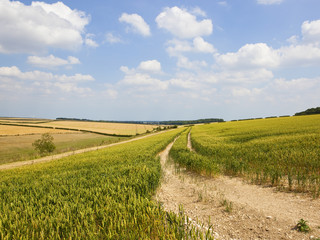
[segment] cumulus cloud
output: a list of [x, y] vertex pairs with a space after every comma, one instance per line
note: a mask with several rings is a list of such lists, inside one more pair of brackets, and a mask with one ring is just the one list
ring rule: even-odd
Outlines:
[[216, 51], [214, 47], [209, 43], [205, 41], [204, 40], [204, 39], [200, 37], [196, 37], [195, 39], [194, 37], [193, 43], [195, 51], [199, 52], [208, 53], [214, 53]]
[[258, 4], [267, 5], [279, 4], [283, 2], [283, 0], [257, 0], [257, 2]]
[[169, 84], [170, 82], [170, 85], [177, 87], [188, 89], [194, 89], [198, 88], [199, 84], [195, 81], [182, 79], [178, 78], [172, 78], [174, 79], [170, 79]]
[[86, 34], [85, 40], [85, 44], [90, 47], [95, 48], [99, 46], [98, 43], [97, 43], [93, 40], [94, 34]]
[[23, 72], [16, 66], [11, 67], [0, 67], [0, 82], [5, 81], [15, 85], [24, 86], [25, 88], [34, 89], [38, 92], [53, 92], [58, 89], [64, 92], [75, 93], [83, 95], [91, 92], [91, 89], [87, 87], [82, 87], [78, 85], [88, 82], [94, 81], [94, 78], [90, 75], [77, 74], [68, 76], [63, 74], [64, 75], [57, 75], [47, 72], [37, 71]]
[[193, 70], [191, 69], [196, 70], [207, 66], [207, 62], [203, 60], [201, 61], [197, 60], [193, 61], [190, 61], [187, 57], [183, 56], [179, 56], [178, 58], [177, 65], [179, 68], [183, 68]]
[[54, 55], [50, 55], [45, 57], [33, 56], [29, 56], [27, 62], [32, 65], [43, 68], [50, 68], [64, 66], [68, 66], [76, 64], [80, 64], [80, 62], [78, 58], [71, 56], [70, 56], [66, 59], [61, 59], [63, 58], [55, 57]]
[[301, 27], [303, 38], [304, 42], [309, 43], [319, 44], [320, 42], [320, 20], [317, 20], [313, 21], [304, 21]]
[[237, 52], [232, 52], [220, 55], [216, 57], [217, 63], [221, 66], [225, 68], [245, 68], [268, 67], [274, 67], [278, 66], [280, 61], [279, 56], [276, 51], [264, 43], [259, 43], [255, 44], [247, 44], [239, 49]]
[[148, 72], [157, 73], [161, 73], [161, 63], [159, 61], [155, 60], [150, 60], [146, 61], [143, 61], [139, 64], [138, 69], [139, 70], [145, 71]]
[[216, 50], [213, 45], [207, 42], [201, 37], [195, 37], [192, 42], [186, 41], [187, 40], [182, 40], [174, 39], [167, 42], [168, 48], [167, 46], [167, 51], [170, 56], [179, 56], [184, 53], [190, 52], [201, 53], [212, 53], [216, 52]]
[[43, 51], [50, 47], [74, 50], [83, 44], [82, 33], [83, 35], [85, 27], [89, 22], [90, 16], [81, 11], [71, 9], [63, 3], [61, 2], [50, 4], [42, 2], [34, 2], [30, 5], [26, 5], [18, 1], [2, 0], [0, 6], [0, 23], [1, 27], [0, 36], [0, 53], [34, 53]]
[[149, 26], [140, 15], [136, 14], [131, 14], [123, 13], [119, 19], [120, 22], [122, 22], [126, 23], [130, 25], [130, 28], [127, 29], [132, 31], [146, 37], [151, 35], [150, 28]]
[[155, 60], [150, 60], [146, 61], [142, 61], [137, 68], [130, 69], [126, 66], [121, 66], [120, 69], [125, 75], [123, 79], [118, 82], [118, 85], [121, 86], [131, 87], [131, 90], [142, 91], [147, 91], [166, 90], [168, 87], [168, 81], [163, 81], [157, 78], [150, 76], [153, 74], [157, 74], [162, 73], [161, 69], [161, 65], [159, 61]]
[[[196, 16], [192, 14], [186, 10], [175, 6], [171, 8], [165, 8], [163, 12], [162, 12], [156, 17], [156, 21], [159, 28], [165, 29], [176, 37], [181, 38], [192, 38], [202, 36], [211, 35], [213, 27], [211, 19], [206, 19], [199, 21], [197, 20]], [[198, 9], [198, 11], [202, 9]]]
[[191, 13], [197, 16], [206, 17], [207, 16], [206, 12], [201, 9], [202, 8], [196, 7], [192, 9], [191, 8]]
[[124, 78], [118, 83], [121, 85], [129, 86], [131, 87], [135, 87], [135, 90], [142, 91], [149, 91], [166, 90], [168, 87], [168, 82], [157, 79], [152, 77], [148, 74], [139, 73], [136, 73], [132, 74], [126, 74]]
[[105, 41], [110, 43], [112, 44], [117, 43], [121, 43], [122, 41], [120, 37], [116, 36], [109, 32], [109, 34], [108, 32], [105, 36]]

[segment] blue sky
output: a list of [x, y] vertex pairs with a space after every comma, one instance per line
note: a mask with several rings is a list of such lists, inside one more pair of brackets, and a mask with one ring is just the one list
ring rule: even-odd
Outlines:
[[311, 107], [319, 106], [320, 94], [320, 2], [316, 0], [236, 0], [170, 1], [162, 0], [148, 1], [144, 0], [132, 1], [71, 0], [58, 2], [52, 1], [37, 2], [0, 0], [0, 116], [40, 117], [45, 118], [68, 117], [110, 120], [159, 120], [194, 119], [216, 117], [228, 120], [233, 119], [293, 114]]

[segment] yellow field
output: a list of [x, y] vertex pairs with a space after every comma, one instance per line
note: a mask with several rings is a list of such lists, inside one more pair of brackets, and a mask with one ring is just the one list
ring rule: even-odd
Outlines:
[[30, 127], [14, 126], [4, 125], [0, 125], [0, 136], [5, 136], [24, 135], [36, 134], [49, 133], [70, 133], [74, 131], [64, 130], [53, 129], [43, 128]]
[[35, 123], [40, 123], [52, 121], [53, 120], [48, 119], [44, 119], [30, 118], [10, 118], [0, 117], [0, 124], [1, 122], [4, 123], [32, 123], [30, 124]]
[[37, 126], [41, 126], [58, 127], [75, 129], [92, 131], [97, 132], [109, 134], [130, 135], [134, 135], [144, 133], [148, 130], [151, 131], [157, 126], [151, 125], [136, 124], [116, 123], [97, 122], [75, 121], [52, 121], [52, 122], [37, 124]]

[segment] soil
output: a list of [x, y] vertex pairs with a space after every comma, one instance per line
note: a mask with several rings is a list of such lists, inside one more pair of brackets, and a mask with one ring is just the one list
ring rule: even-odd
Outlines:
[[[260, 186], [249, 184], [238, 178], [232, 178], [225, 176], [221, 176], [214, 178], [205, 177], [189, 172], [182, 168], [178, 168], [167, 156], [172, 146], [172, 142], [164, 151], [159, 154], [163, 170], [163, 176], [161, 186], [156, 193], [155, 200], [161, 203], [166, 211], [179, 212], [179, 205], [182, 205], [185, 213], [194, 221], [198, 222], [199, 226], [208, 226], [209, 220], [212, 225], [213, 233], [216, 239], [315, 239], [320, 238], [320, 199], [315, 200], [305, 195], [278, 191], [274, 188]], [[311, 227], [312, 231], [308, 233], [299, 232], [294, 228], [301, 218], [308, 221], [308, 225]], [[187, 145], [191, 147], [191, 143]]]

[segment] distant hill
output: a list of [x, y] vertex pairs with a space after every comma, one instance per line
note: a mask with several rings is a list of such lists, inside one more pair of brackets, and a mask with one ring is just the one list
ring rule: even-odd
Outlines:
[[320, 114], [320, 107], [315, 107], [317, 108], [310, 108], [306, 110], [301, 112], [295, 113], [295, 116], [308, 115], [316, 114]]

